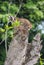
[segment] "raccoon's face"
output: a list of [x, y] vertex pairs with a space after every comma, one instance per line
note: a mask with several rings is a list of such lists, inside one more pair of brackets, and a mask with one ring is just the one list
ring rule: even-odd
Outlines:
[[[25, 40], [28, 34], [28, 29], [29, 31], [32, 27], [32, 25], [27, 19], [19, 18], [18, 19], [21, 24], [20, 25], [20, 26], [14, 28], [15, 31], [16, 30], [15, 34], [19, 40], [20, 37], [20, 39]], [[15, 28], [16, 28], [17, 29], [15, 29]]]
[[16, 27], [14, 27], [14, 30], [16, 28], [16, 31], [19, 30], [23, 32], [24, 32], [25, 35], [25, 32], [31, 29], [32, 27], [32, 25], [29, 20], [28, 20], [24, 18], [17, 18], [10, 16], [10, 20], [15, 22], [17, 20], [21, 23], [20, 26]]
[[28, 29], [29, 31], [32, 27], [32, 24], [26, 19], [22, 18], [18, 18], [18, 21], [21, 23], [20, 26], [16, 27], [17, 29], [18, 30], [24, 34], [26, 34], [27, 31], [28, 33]]

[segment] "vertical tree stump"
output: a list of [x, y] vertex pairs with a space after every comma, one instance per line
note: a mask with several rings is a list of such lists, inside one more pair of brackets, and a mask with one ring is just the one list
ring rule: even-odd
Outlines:
[[37, 63], [37, 61], [40, 57], [41, 44], [40, 39], [40, 34], [38, 33], [33, 39], [32, 43], [28, 43], [28, 29], [32, 28], [29, 26], [31, 25], [29, 21], [21, 18], [20, 21], [21, 22], [23, 23], [18, 27], [16, 27], [17, 32], [16, 32], [14, 37], [11, 42], [9, 46], [9, 51], [8, 49], [7, 57], [5, 61], [4, 65], [33, 65]]

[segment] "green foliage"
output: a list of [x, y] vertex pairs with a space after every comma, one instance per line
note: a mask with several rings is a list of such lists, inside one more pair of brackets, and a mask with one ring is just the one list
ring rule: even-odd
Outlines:
[[7, 3], [7, 1], [3, 2], [1, 0], [0, 5], [0, 13], [4, 14], [8, 13], [8, 11], [9, 9], [10, 12], [9, 13], [14, 14], [17, 12], [18, 8], [15, 4], [12, 3], [11, 5], [8, 1]]
[[0, 29], [1, 34], [3, 32], [5, 32], [5, 30], [1, 28]]
[[40, 62], [35, 65], [44, 65], [44, 59], [40, 58], [39, 61]]
[[3, 45], [0, 45], [0, 53], [1, 51], [0, 56], [0, 65], [4, 65], [5, 58], [6, 56], [5, 51], [4, 42]]
[[[13, 22], [13, 20], [10, 26], [8, 25], [10, 21], [9, 20], [9, 15], [5, 14], [7, 15], [0, 15], [1, 16], [0, 19], [0, 25], [2, 25], [3, 22], [3, 26], [1, 26], [0, 27], [0, 37], [3, 39], [2, 37], [5, 35], [6, 30], [8, 30], [8, 36], [14, 37], [13, 36], [13, 28], [16, 27], [20, 26], [20, 22], [17, 20]], [[3, 33], [3, 34], [2, 35], [2, 33]]]
[[[26, 3], [23, 5], [21, 10], [18, 16], [22, 17], [20, 16], [22, 16], [29, 19], [31, 22], [35, 23], [35, 22], [39, 23], [43, 18], [44, 20], [44, 1], [40, 0], [42, 1], [36, 0], [28, 0], [27, 3]], [[41, 2], [41, 3], [40, 4], [40, 2]]]
[[[12, 21], [13, 23], [10, 23], [11, 21], [9, 21], [9, 16], [12, 16], [16, 14], [19, 8], [18, 6], [19, 6], [19, 0], [11, 0], [13, 2], [10, 4], [9, 0], [0, 0], [0, 41], [2, 41], [4, 38], [5, 37], [5, 31], [8, 30], [7, 34], [8, 34], [8, 39], [7, 40], [8, 40], [8, 43], [13, 36], [13, 34], [14, 32], [13, 32], [13, 28], [14, 26], [18, 27], [18, 26], [20, 26], [20, 22], [17, 20], [15, 22]], [[33, 38], [38, 31], [36, 30], [37, 24], [41, 23], [41, 20], [44, 20], [44, 0], [23, 0], [23, 5], [22, 5], [22, 8], [20, 9], [20, 12], [18, 13], [18, 15], [17, 15], [18, 17], [23, 17], [29, 19], [32, 22], [32, 26], [33, 27], [32, 30], [30, 30], [29, 34], [30, 33], [29, 42], [31, 42]], [[5, 65], [3, 64], [5, 59], [6, 55], [5, 55], [5, 47], [4, 47], [4, 44], [5, 42], [4, 41], [2, 45], [0, 45], [0, 65]], [[44, 44], [43, 44], [43, 48], [41, 52], [43, 54], [42, 58], [44, 57], [44, 52], [43, 51], [44, 51]], [[40, 59], [40, 63], [38, 63], [37, 65], [43, 65], [41, 63], [43, 63], [42, 60]], [[43, 42], [42, 43], [44, 43], [44, 35], [42, 35], [42, 40], [43, 40]], [[7, 25], [8, 22], [8, 25]], [[10, 24], [9, 23], [10, 23]], [[39, 61], [38, 61], [39, 62]]]
[[20, 26], [20, 21], [16, 20], [17, 21], [13, 22], [12, 26], [13, 24], [13, 28], [15, 26], [16, 27]]

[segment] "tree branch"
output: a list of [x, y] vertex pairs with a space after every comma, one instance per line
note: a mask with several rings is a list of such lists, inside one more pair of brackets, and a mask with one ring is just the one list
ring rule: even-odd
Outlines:
[[22, 6], [23, 0], [20, 2], [20, 0], [19, 1], [20, 3], [19, 8], [15, 16], [16, 18]]

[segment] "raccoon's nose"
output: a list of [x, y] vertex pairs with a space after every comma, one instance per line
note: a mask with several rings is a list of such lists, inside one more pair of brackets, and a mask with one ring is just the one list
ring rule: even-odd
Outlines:
[[28, 28], [29, 31], [32, 27], [32, 25], [29, 25]]
[[31, 29], [29, 25], [28, 28], [29, 31]]

